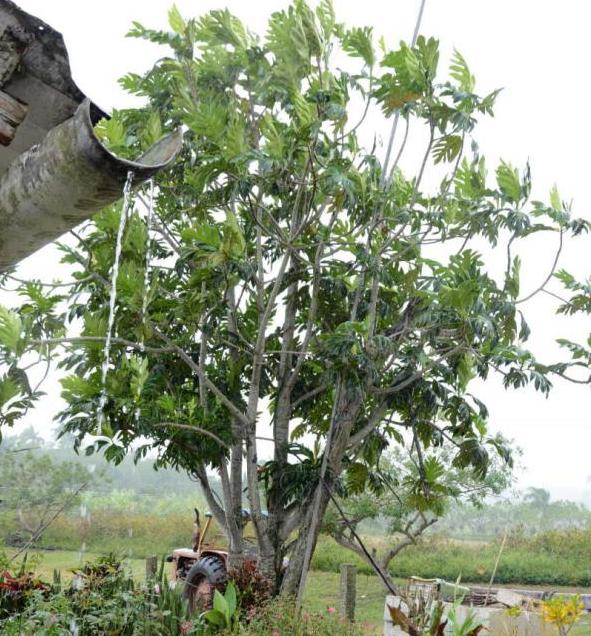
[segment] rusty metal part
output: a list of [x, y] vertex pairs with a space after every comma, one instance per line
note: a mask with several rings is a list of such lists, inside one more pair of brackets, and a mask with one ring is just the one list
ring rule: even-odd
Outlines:
[[206, 515], [206, 521], [205, 526], [200, 536], [197, 551], [201, 553], [208, 532], [212, 521], [212, 514], [207, 511]]
[[200, 517], [198, 509], [194, 508], [195, 519], [193, 526], [192, 545], [192, 549], [196, 551], [198, 550], [201, 542], [201, 532]]

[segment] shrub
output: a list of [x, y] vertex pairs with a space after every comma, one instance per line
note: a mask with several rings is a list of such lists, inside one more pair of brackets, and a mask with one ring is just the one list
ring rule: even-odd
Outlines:
[[273, 582], [258, 570], [256, 562], [252, 560], [244, 560], [238, 567], [230, 569], [228, 573], [229, 580], [233, 582], [239, 594], [240, 607], [243, 614], [247, 614], [270, 599], [273, 591]]
[[17, 636], [58, 635], [74, 633], [80, 636], [93, 636], [97, 634], [111, 634], [119, 636], [176, 636], [180, 634], [204, 635], [204, 627], [199, 617], [191, 617], [186, 603], [178, 591], [171, 589], [164, 580], [152, 588], [136, 585], [130, 576], [113, 557], [104, 557], [93, 563], [87, 564], [78, 571], [71, 587], [65, 590], [45, 585], [29, 588], [22, 597], [20, 605], [0, 618], [0, 632], [5, 636]]
[[48, 593], [51, 588], [30, 573], [22, 571], [17, 574], [11, 574], [8, 570], [0, 571], [0, 619], [15, 613], [21, 612], [25, 608], [28, 596], [33, 592]]

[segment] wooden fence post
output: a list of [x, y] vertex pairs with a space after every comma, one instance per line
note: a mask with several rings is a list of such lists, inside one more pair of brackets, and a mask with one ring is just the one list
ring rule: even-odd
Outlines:
[[342, 617], [350, 621], [354, 621], [355, 615], [356, 591], [356, 566], [351, 564], [342, 564], [340, 568], [340, 612]]
[[145, 565], [146, 579], [148, 582], [156, 578], [158, 563], [158, 557], [154, 555], [155, 556], [150, 556], [146, 558]]

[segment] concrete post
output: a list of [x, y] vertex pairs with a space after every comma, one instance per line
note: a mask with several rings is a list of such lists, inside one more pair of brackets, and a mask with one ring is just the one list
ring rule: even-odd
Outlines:
[[355, 615], [356, 591], [356, 569], [355, 565], [349, 564], [342, 564], [340, 568], [340, 611], [342, 617], [350, 621], [354, 621]]
[[146, 558], [145, 566], [146, 578], [148, 582], [155, 579], [156, 577], [158, 565], [158, 557], [154, 555], [155, 556], [150, 556]]

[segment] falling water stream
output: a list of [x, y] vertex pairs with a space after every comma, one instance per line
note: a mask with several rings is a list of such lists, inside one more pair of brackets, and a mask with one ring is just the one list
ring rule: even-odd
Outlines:
[[[148, 301], [149, 281], [149, 271], [151, 256], [151, 250], [150, 233], [152, 224], [154, 195], [154, 183], [153, 178], [149, 180], [150, 190], [146, 218], [146, 247], [145, 260], [144, 279], [143, 290], [142, 313], [142, 322], [145, 323]], [[141, 341], [142, 349], [143, 347], [143, 335]]]
[[[149, 187], [149, 198], [147, 203], [146, 222], [146, 244], [144, 270], [142, 309], [141, 313], [142, 327], [140, 339], [140, 343], [141, 351], [144, 351], [144, 337], [149, 296], [149, 277], [151, 257], [151, 248], [150, 233], [152, 225], [154, 198], [154, 180], [150, 178]], [[138, 382], [138, 390], [136, 396], [136, 407], [134, 411], [134, 419], [136, 424], [139, 422], [141, 411], [139, 404], [141, 389]]]
[[111, 286], [110, 293], [109, 312], [103, 362], [101, 370], [101, 392], [97, 412], [97, 425], [98, 435], [103, 435], [102, 430], [104, 419], [104, 411], [107, 399], [107, 391], [106, 384], [107, 376], [110, 364], [110, 354], [116, 311], [117, 289], [117, 282], [123, 242], [123, 236], [127, 219], [132, 201], [132, 185], [134, 174], [131, 170], [128, 172], [123, 191], [123, 201], [119, 224], [116, 241], [115, 255], [111, 273]]

